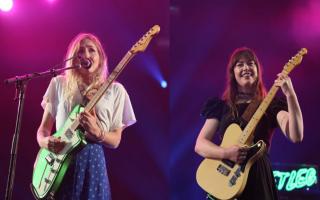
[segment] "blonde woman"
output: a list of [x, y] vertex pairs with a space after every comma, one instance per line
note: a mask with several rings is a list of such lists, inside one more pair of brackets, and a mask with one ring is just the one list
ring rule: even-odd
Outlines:
[[[106, 200], [111, 199], [109, 183], [107, 173], [103, 146], [110, 148], [117, 148], [121, 140], [121, 136], [124, 129], [136, 122], [135, 117], [129, 97], [124, 87], [119, 83], [114, 82], [97, 104], [91, 113], [85, 112], [80, 114], [80, 123], [85, 131], [85, 136], [88, 143], [84, 148], [77, 152], [72, 162], [56, 195], [56, 199], [102, 199]], [[41, 105], [44, 109], [42, 120], [37, 132], [37, 140], [40, 146], [56, 153], [62, 150], [65, 144], [61, 139], [51, 136], [53, 125], [57, 130], [62, 127], [67, 118], [69, 113], [75, 105], [84, 103], [85, 99], [90, 99], [99, 86], [105, 81], [108, 75], [107, 58], [100, 42], [98, 38], [92, 34], [86, 33], [80, 33], [71, 41], [65, 58], [77, 57], [66, 62], [66, 67], [77, 65], [83, 60], [88, 61], [91, 65], [89, 69], [83, 68], [69, 70], [63, 75], [58, 76], [52, 79], [42, 101]], [[88, 92], [88, 87], [91, 83], [95, 83], [91, 91]]]

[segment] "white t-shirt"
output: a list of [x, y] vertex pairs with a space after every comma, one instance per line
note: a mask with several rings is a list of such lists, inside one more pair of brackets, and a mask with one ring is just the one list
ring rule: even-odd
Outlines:
[[[95, 106], [97, 116], [103, 127], [102, 127], [105, 131], [109, 132], [117, 128], [123, 128], [134, 124], [136, 120], [129, 96], [126, 91], [124, 87], [119, 82], [115, 82], [111, 84], [111, 85]], [[66, 78], [63, 76], [58, 76], [52, 79], [42, 100], [41, 105], [45, 110], [46, 106], [48, 110], [52, 116], [56, 121], [56, 130], [58, 130], [62, 127], [66, 120], [73, 107], [78, 104], [82, 103], [83, 99], [79, 89], [75, 96], [73, 104], [69, 106], [69, 102], [64, 99], [63, 95], [63, 91], [65, 87], [66, 83]]]

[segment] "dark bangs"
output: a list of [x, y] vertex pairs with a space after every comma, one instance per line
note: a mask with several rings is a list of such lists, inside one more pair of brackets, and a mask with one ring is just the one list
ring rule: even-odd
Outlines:
[[238, 61], [242, 58], [243, 58], [248, 61], [249, 61], [253, 60], [259, 69], [260, 65], [257, 58], [254, 53], [253, 53], [251, 49], [244, 47], [242, 48], [240, 48], [236, 50], [232, 56], [231, 54], [231, 64], [230, 66], [233, 70], [233, 68]]

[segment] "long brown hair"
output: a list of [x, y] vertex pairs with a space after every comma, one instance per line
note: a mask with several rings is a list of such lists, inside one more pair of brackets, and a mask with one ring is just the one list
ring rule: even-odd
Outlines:
[[238, 84], [236, 80], [234, 72], [234, 68], [236, 64], [241, 58], [245, 58], [246, 60], [250, 60], [254, 61], [257, 67], [257, 70], [258, 74], [257, 79], [254, 85], [255, 89], [254, 99], [261, 100], [266, 96], [266, 89], [262, 80], [262, 67], [255, 53], [252, 49], [246, 47], [242, 47], [234, 50], [230, 57], [227, 67], [227, 78], [226, 87], [223, 94], [222, 99], [226, 101], [230, 107], [231, 108], [231, 112], [235, 117], [238, 113], [237, 114], [236, 103], [236, 98], [239, 93], [238, 88]]

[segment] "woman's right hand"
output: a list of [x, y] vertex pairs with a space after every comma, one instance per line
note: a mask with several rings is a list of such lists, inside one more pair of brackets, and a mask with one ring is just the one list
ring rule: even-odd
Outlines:
[[237, 145], [233, 145], [233, 146], [225, 148], [224, 147], [225, 153], [225, 158], [237, 163], [241, 164], [246, 158], [247, 154], [247, 153], [249, 149], [248, 147], [240, 147]]
[[61, 139], [61, 137], [48, 136], [47, 138], [46, 136], [46, 148], [50, 151], [57, 154], [58, 153], [65, 147], [66, 143], [66, 142]]

